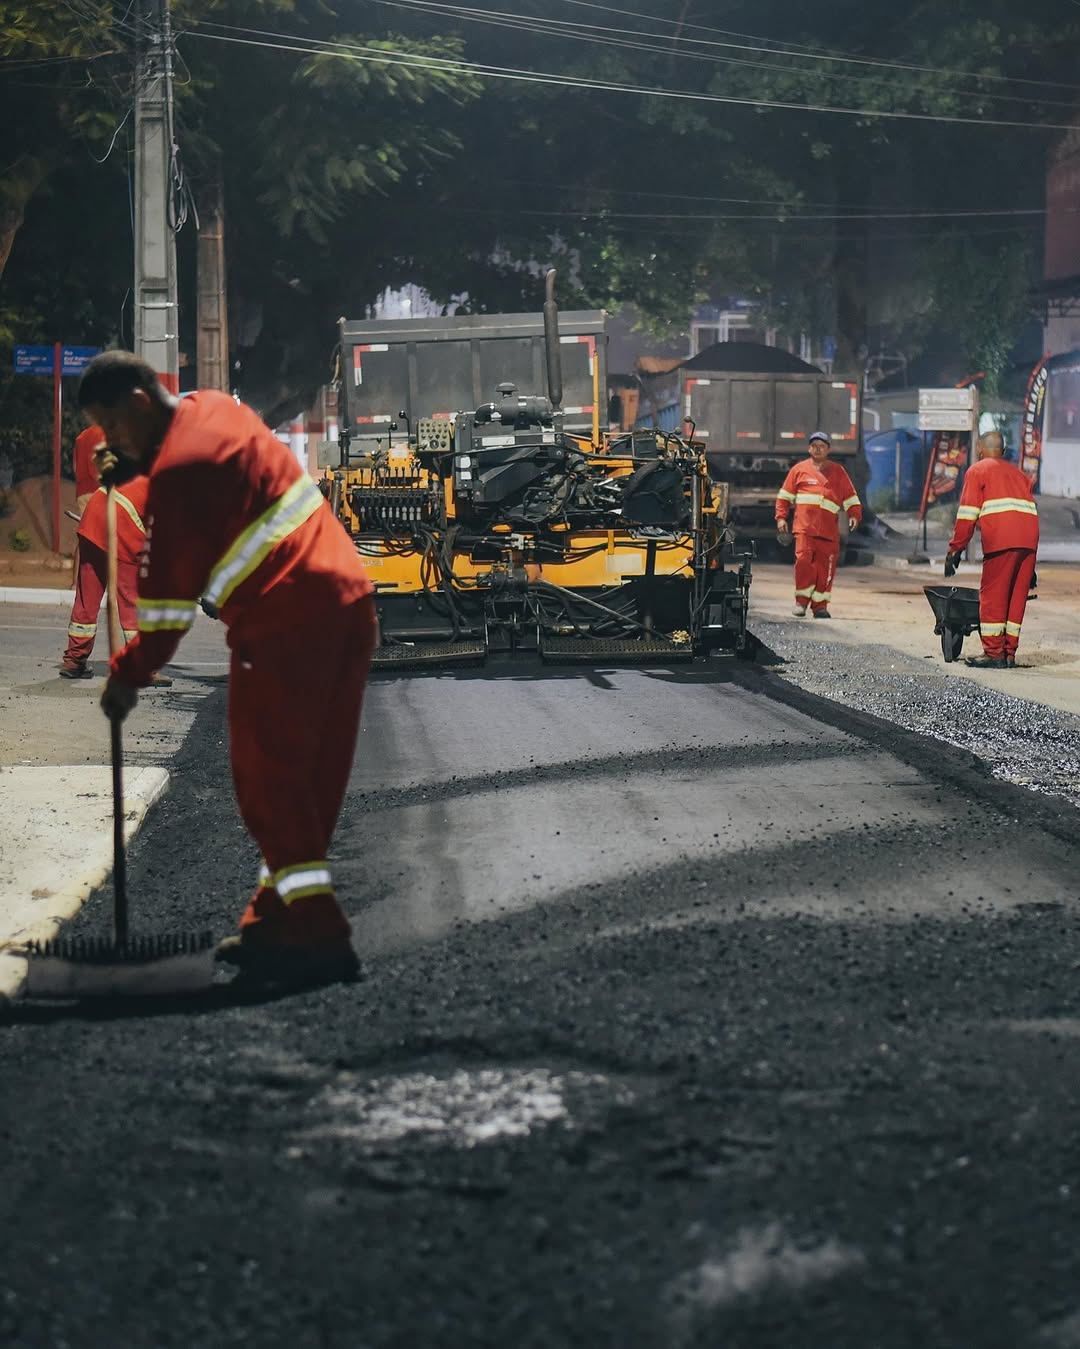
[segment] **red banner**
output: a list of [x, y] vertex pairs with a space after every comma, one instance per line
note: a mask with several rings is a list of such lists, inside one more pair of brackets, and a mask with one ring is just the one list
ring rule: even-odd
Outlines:
[[1030, 377], [1026, 394], [1020, 446], [1020, 466], [1031, 483], [1033, 489], [1037, 487], [1040, 472], [1046, 392], [1049, 372], [1048, 361], [1044, 358], [1035, 368]]
[[923, 505], [924, 509], [935, 502], [958, 491], [962, 475], [967, 466], [970, 448], [970, 436], [968, 432], [941, 431], [934, 432]]

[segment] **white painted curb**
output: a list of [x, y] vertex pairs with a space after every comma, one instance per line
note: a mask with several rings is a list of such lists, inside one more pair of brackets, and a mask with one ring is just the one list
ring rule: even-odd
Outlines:
[[[62, 922], [73, 917], [112, 871], [112, 787], [110, 766], [20, 767], [0, 770], [0, 998], [16, 998], [24, 982], [27, 961], [14, 950], [33, 940], [44, 941], [56, 935]], [[128, 769], [124, 780], [125, 840], [134, 838], [152, 805], [167, 791], [169, 772], [159, 767]]]

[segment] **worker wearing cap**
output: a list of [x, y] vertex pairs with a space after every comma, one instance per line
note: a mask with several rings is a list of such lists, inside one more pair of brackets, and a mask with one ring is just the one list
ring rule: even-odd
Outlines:
[[295, 987], [354, 979], [359, 971], [348, 920], [337, 900], [327, 853], [342, 805], [357, 739], [364, 690], [377, 633], [373, 589], [349, 536], [290, 451], [251, 409], [216, 391], [200, 391], [180, 400], [166, 390], [148, 364], [128, 352], [110, 350], [89, 363], [80, 383], [79, 400], [104, 427], [114, 466], [127, 464], [148, 473], [147, 539], [138, 579], [138, 634], [113, 658], [101, 705], [109, 717], [121, 721], [194, 621], [201, 599], [228, 628], [230, 752], [240, 815], [261, 851], [257, 885], [235, 935], [219, 944], [218, 958], [238, 967], [240, 982], [263, 987]]
[[[67, 631], [68, 639], [59, 674], [70, 680], [91, 677], [88, 662], [95, 643], [102, 599], [107, 589], [108, 563], [107, 491], [100, 486], [88, 496], [78, 526], [76, 591]], [[116, 594], [118, 617], [126, 640], [130, 640], [137, 632], [137, 571], [146, 536], [144, 520], [149, 483], [145, 475], [138, 475], [114, 489], [117, 547]], [[165, 687], [171, 685], [171, 679], [159, 674], [152, 679], [153, 686]], [[100, 446], [105, 444], [100, 428], [93, 428], [98, 432]]]
[[1034, 574], [1039, 536], [1038, 514], [1029, 479], [1019, 467], [1004, 460], [1004, 439], [996, 430], [982, 435], [977, 442], [977, 461], [965, 475], [954, 531], [945, 561], [945, 576], [952, 576], [978, 525], [981, 535], [983, 559], [980, 589], [980, 634], [985, 654], [967, 660], [969, 665], [981, 668], [1012, 668]]
[[780, 536], [793, 535], [795, 544], [795, 616], [804, 617], [809, 605], [815, 618], [830, 618], [829, 605], [840, 545], [839, 520], [841, 513], [846, 514], [849, 530], [857, 529], [862, 517], [862, 508], [854, 485], [843, 467], [830, 461], [831, 439], [825, 431], [815, 431], [809, 440], [809, 457], [791, 467], [777, 495], [775, 509], [777, 529]]

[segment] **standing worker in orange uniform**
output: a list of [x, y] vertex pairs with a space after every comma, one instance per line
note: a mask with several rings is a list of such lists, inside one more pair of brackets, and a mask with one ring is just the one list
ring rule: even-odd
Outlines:
[[105, 445], [106, 438], [101, 426], [91, 425], [76, 436], [73, 449], [73, 464], [76, 494], [75, 511], [81, 518], [93, 494], [99, 488], [99, 477], [95, 462], [95, 452]]
[[967, 664], [979, 668], [1013, 668], [1028, 596], [1033, 581], [1039, 537], [1038, 513], [1029, 480], [1020, 468], [1004, 460], [1004, 440], [999, 432], [988, 432], [977, 441], [977, 461], [965, 475], [954, 531], [945, 560], [945, 576], [952, 576], [978, 525], [984, 553], [980, 589], [980, 633], [985, 654], [968, 659]]
[[[831, 618], [828, 606], [839, 553], [839, 519], [841, 512], [846, 513], [849, 529], [854, 530], [861, 522], [862, 510], [856, 489], [842, 465], [830, 462], [831, 440], [827, 432], [815, 431], [809, 440], [809, 458], [792, 466], [777, 495], [775, 509], [777, 529], [781, 536], [793, 532], [795, 544], [795, 616], [804, 617], [809, 604], [815, 618]], [[788, 520], [794, 509], [794, 525]]]
[[219, 944], [218, 958], [240, 967], [239, 980], [259, 986], [296, 987], [356, 978], [359, 969], [347, 919], [336, 898], [327, 853], [344, 797], [357, 739], [364, 689], [377, 635], [373, 590], [350, 538], [296, 458], [251, 410], [224, 393], [206, 390], [178, 400], [163, 387], [148, 364], [128, 352], [110, 351], [90, 362], [80, 383], [79, 402], [106, 430], [105, 474], [123, 465], [149, 473], [147, 544], [138, 579], [138, 633], [115, 658], [101, 702], [107, 716], [122, 719], [137, 702], [137, 690], [170, 658], [201, 604], [224, 621], [231, 651], [228, 712], [233, 777], [240, 813], [262, 854], [257, 887], [242, 917], [239, 934]]
[[[90, 677], [88, 662], [94, 646], [102, 598], [107, 590], [108, 502], [106, 489], [98, 488], [88, 498], [78, 526], [76, 593], [67, 630], [68, 641], [60, 670], [61, 677], [71, 679]], [[144, 523], [149, 482], [143, 474], [115, 488], [117, 539], [117, 605], [121, 627], [128, 641], [137, 631], [137, 568], [145, 544], [146, 530]], [[157, 674], [152, 682], [159, 686], [171, 685], [170, 679]]]

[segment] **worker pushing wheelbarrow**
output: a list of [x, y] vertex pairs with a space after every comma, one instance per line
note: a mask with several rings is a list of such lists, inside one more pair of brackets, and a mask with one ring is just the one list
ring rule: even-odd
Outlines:
[[945, 660], [950, 663], [959, 657], [965, 635], [979, 629], [984, 654], [966, 659], [969, 666], [984, 669], [1008, 669], [1016, 667], [1016, 652], [1029, 593], [1034, 591], [1036, 555], [1039, 538], [1038, 512], [1028, 477], [1020, 468], [1004, 460], [1004, 439], [998, 431], [989, 431], [978, 438], [976, 463], [967, 470], [944, 566], [945, 578], [952, 578], [977, 526], [980, 532], [983, 556], [980, 590], [951, 586], [927, 586], [923, 589], [935, 614]]

